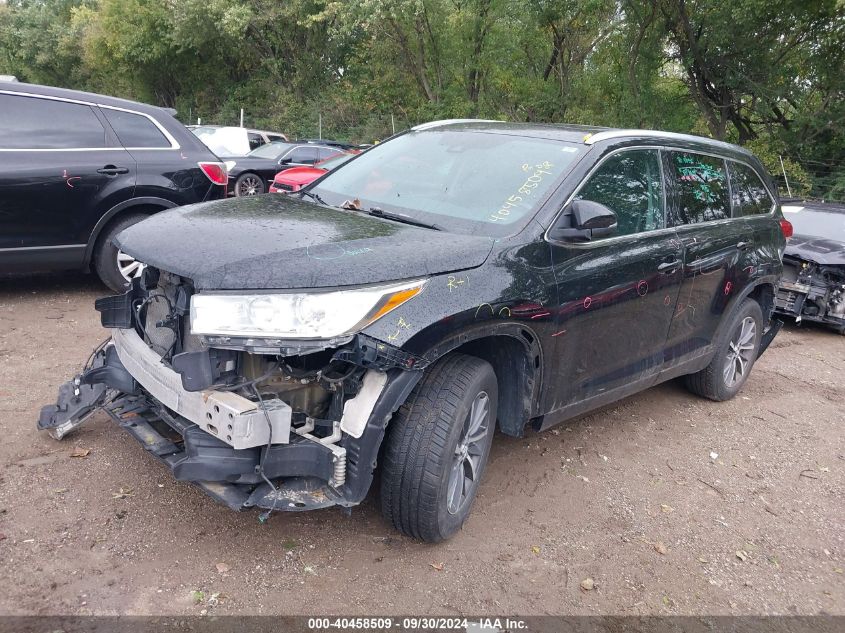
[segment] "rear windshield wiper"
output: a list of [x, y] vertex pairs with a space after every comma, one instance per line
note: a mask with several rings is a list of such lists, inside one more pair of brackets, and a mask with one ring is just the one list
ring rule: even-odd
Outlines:
[[444, 230], [442, 226], [434, 223], [430, 223], [405, 215], [385, 211], [378, 207], [372, 207], [367, 212], [367, 214], [372, 216], [430, 229], [440, 231]]

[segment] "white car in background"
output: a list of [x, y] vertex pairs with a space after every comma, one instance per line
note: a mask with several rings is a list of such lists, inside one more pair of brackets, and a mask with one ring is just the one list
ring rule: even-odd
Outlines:
[[218, 156], [243, 156], [255, 149], [265, 144], [276, 141], [288, 141], [287, 137], [282, 133], [231, 126], [197, 125], [186, 126], [207, 146]]

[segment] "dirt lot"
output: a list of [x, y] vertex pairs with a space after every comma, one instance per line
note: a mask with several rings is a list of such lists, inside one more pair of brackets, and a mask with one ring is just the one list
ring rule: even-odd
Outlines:
[[[34, 429], [39, 407], [54, 400], [57, 385], [73, 374], [104, 335], [92, 306], [104, 290], [93, 278], [73, 275], [0, 281], [0, 514], [0, 612], [18, 614], [301, 614], [305, 613], [694, 614], [845, 614], [845, 380], [845, 339], [823, 330], [786, 328], [759, 363], [740, 398], [720, 405], [692, 397], [677, 383], [666, 384], [554, 430], [519, 440], [498, 436], [475, 510], [460, 535], [440, 546], [423, 545], [398, 535], [381, 519], [374, 496], [349, 516], [333, 509], [313, 513], [276, 515], [261, 525], [255, 512], [237, 514], [217, 505], [192, 486], [175, 482], [168, 471], [102, 414], [60, 444]], [[579, 586], [588, 577], [595, 583], [590, 592]]]

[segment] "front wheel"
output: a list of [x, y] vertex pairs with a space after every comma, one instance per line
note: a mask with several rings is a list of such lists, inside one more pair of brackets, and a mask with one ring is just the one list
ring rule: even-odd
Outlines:
[[251, 196], [263, 194], [265, 189], [262, 179], [257, 175], [253, 173], [245, 173], [238, 177], [235, 183], [235, 195], [239, 197], [244, 196]]
[[450, 354], [431, 367], [389, 424], [381, 473], [381, 498], [382, 512], [395, 528], [407, 535], [428, 542], [439, 542], [453, 535], [462, 525], [469, 514], [488, 458], [495, 428], [498, 393], [496, 376], [490, 364], [478, 358], [461, 354]]
[[758, 303], [747, 297], [731, 314], [725, 330], [717, 344], [716, 352], [708, 367], [686, 377], [687, 387], [694, 393], [715, 401], [723, 401], [733, 398], [740, 390], [746, 381], [758, 356], [763, 324], [762, 312]]
[[131, 256], [119, 250], [113, 242], [114, 237], [123, 230], [139, 222], [149, 216], [142, 214], [129, 214], [118, 218], [105, 228], [99, 238], [93, 256], [94, 267], [98, 275], [105, 285], [116, 292], [123, 292], [133, 278], [140, 276], [144, 265]]

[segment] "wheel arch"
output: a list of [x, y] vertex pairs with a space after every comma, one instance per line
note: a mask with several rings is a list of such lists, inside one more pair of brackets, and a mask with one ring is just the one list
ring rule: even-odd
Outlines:
[[150, 215], [160, 211], [178, 206], [177, 204], [167, 199], [156, 197], [139, 197], [124, 201], [112, 207], [98, 220], [90, 236], [85, 250], [84, 265], [89, 268], [99, 238], [105, 228], [115, 219], [128, 213], [144, 213]]
[[[759, 304], [765, 321], [764, 328], [770, 321], [774, 310], [776, 291], [776, 281], [768, 278], [762, 278], [751, 282], [744, 287], [741, 291], [735, 294], [734, 298], [724, 310], [725, 315], [730, 314], [741, 302], [747, 298], [752, 298]], [[727, 326], [727, 318], [722, 318], [719, 324], [718, 329], [713, 339], [714, 342], [719, 341], [724, 333]]]
[[537, 334], [531, 328], [515, 323], [510, 323], [469, 330], [452, 336], [433, 347], [425, 354], [426, 358], [436, 360], [450, 353], [457, 352], [480, 358], [490, 363], [496, 375], [499, 393], [498, 412], [500, 430], [507, 435], [521, 438], [526, 424], [538, 413], [544, 366], [543, 351]]

